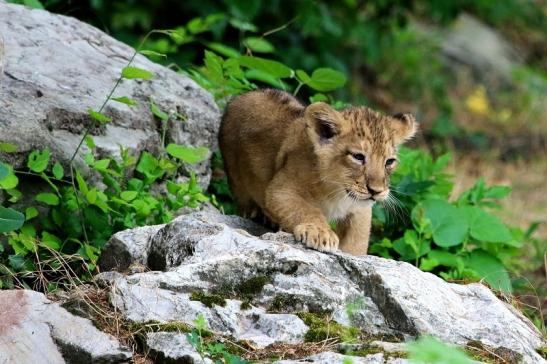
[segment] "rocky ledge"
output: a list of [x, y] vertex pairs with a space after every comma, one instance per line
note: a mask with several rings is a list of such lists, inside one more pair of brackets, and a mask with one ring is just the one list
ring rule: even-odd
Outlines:
[[[178, 323], [191, 327], [199, 316], [203, 316], [207, 326], [214, 334], [242, 342], [257, 350], [278, 345], [293, 345], [317, 339], [317, 322], [329, 322], [333, 337], [345, 330], [357, 330], [362, 337], [407, 341], [422, 335], [432, 335], [446, 342], [462, 346], [479, 345], [523, 363], [538, 363], [544, 361], [535, 350], [544, 344], [541, 335], [529, 321], [510, 305], [500, 300], [485, 286], [477, 283], [464, 285], [448, 283], [409, 264], [372, 256], [354, 257], [342, 253], [326, 254], [307, 249], [294, 241], [291, 234], [268, 232], [248, 220], [212, 212], [198, 212], [178, 217], [167, 225], [127, 230], [114, 235], [103, 254], [102, 269], [108, 271], [98, 275], [96, 281], [111, 288], [110, 301], [126, 320], [135, 324], [160, 323]], [[191, 355], [180, 344], [186, 337], [176, 332], [160, 332], [146, 338], [150, 351], [162, 357]], [[354, 363], [405, 362], [379, 353], [352, 359]], [[327, 352], [307, 358], [308, 362], [332, 363], [344, 358], [342, 354]], [[145, 266], [153, 270], [125, 275], [111, 270], [125, 271], [136, 266]], [[123, 257], [118, 263], [114, 257]], [[173, 342], [179, 343], [175, 351]]]

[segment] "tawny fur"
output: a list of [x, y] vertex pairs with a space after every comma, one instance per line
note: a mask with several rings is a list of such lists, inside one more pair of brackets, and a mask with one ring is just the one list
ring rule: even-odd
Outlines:
[[[219, 140], [231, 189], [240, 214], [253, 217], [261, 212], [284, 230], [293, 233], [296, 239], [315, 249], [326, 251], [340, 250], [356, 255], [363, 255], [367, 253], [370, 230], [372, 204], [385, 199], [389, 192], [389, 177], [396, 164], [397, 145], [412, 137], [418, 125], [410, 114], [385, 116], [365, 107], [352, 107], [338, 112], [323, 102], [314, 103], [306, 107], [289, 94], [278, 90], [266, 89], [247, 93], [234, 98], [227, 107], [221, 126]], [[329, 226], [329, 220], [337, 220], [336, 233]]]

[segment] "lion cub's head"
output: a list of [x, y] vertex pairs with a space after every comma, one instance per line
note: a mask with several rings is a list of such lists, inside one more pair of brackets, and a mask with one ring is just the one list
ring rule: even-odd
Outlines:
[[309, 105], [305, 110], [307, 132], [317, 156], [320, 177], [325, 186], [329, 186], [329, 194], [339, 196], [343, 196], [357, 202], [371, 202], [385, 200], [389, 193], [389, 178], [397, 164], [397, 146], [413, 136], [417, 128], [417, 124], [412, 114], [400, 114], [393, 116], [385, 116], [365, 107], [353, 107], [340, 111], [336, 111], [327, 104], [319, 102]]

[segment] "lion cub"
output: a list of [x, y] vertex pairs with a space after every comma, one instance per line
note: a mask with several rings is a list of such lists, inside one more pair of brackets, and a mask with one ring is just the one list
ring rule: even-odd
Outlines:
[[[293, 233], [296, 239], [303, 242], [309, 247], [323, 251], [341, 250], [354, 255], [363, 255], [367, 253], [370, 230], [372, 205], [387, 198], [389, 191], [389, 177], [397, 163], [397, 146], [414, 135], [417, 125], [412, 115], [408, 114], [385, 116], [365, 107], [352, 107], [339, 111], [320, 101], [306, 107], [289, 94], [278, 90], [266, 89], [246, 93], [235, 98], [227, 106], [220, 129], [219, 142], [224, 159], [230, 186], [240, 214], [253, 217], [261, 211], [284, 230]], [[329, 220], [337, 221], [336, 233], [329, 227]]]

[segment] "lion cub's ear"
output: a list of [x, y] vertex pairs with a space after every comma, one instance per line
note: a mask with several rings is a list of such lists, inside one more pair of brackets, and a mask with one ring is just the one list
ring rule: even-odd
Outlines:
[[414, 136], [418, 128], [418, 124], [415, 119], [413, 115], [409, 113], [400, 113], [393, 115], [392, 120], [391, 127], [392, 125], [393, 138], [396, 144], [400, 144], [406, 141]]
[[339, 113], [326, 103], [320, 102], [316, 102], [306, 107], [305, 112], [305, 116], [308, 121], [308, 125], [315, 133], [319, 138], [319, 142], [326, 142], [341, 133], [341, 117]]

